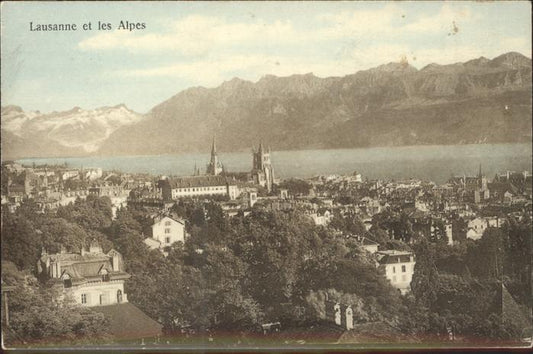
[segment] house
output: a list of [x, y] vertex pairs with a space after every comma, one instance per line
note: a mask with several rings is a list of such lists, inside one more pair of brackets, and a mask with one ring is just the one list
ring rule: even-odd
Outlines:
[[80, 171], [72, 169], [74, 170], [67, 170], [62, 173], [61, 178], [64, 181], [75, 178], [78, 178], [79, 176], [79, 172]]
[[89, 195], [93, 195], [99, 197], [107, 196], [109, 197], [126, 196], [129, 194], [129, 190], [124, 190], [122, 186], [120, 185], [115, 185], [105, 184], [103, 185], [96, 186], [88, 189]]
[[185, 225], [184, 221], [166, 216], [159, 216], [154, 218], [154, 222], [151, 226], [151, 237], [145, 239], [144, 242], [152, 249], [159, 249], [161, 250], [165, 247], [169, 246], [178, 241], [184, 242], [185, 238]]
[[102, 249], [94, 240], [87, 251], [84, 247], [80, 253], [67, 253], [63, 251], [56, 254], [47, 254], [44, 250], [36, 268], [42, 279], [51, 279], [55, 286], [62, 287], [64, 295], [72, 297], [78, 305], [92, 308], [96, 312], [103, 313], [110, 324], [110, 334], [122, 341], [142, 342], [146, 338], [158, 338], [162, 333], [162, 326], [150, 318], [139, 309], [129, 302], [124, 291], [124, 282], [131, 276], [124, 271], [123, 259], [120, 253], [113, 249], [105, 254]]
[[486, 229], [490, 227], [494, 227], [497, 228], [502, 226], [505, 220], [497, 217], [477, 217], [468, 221], [466, 237], [470, 239], [476, 240], [481, 238]]
[[380, 244], [366, 237], [362, 236], [352, 235], [348, 235], [349, 238], [351, 238], [355, 239], [361, 248], [372, 254], [378, 252], [379, 245]]
[[127, 296], [124, 292], [124, 281], [131, 276], [125, 272], [121, 254], [113, 249], [106, 253], [103, 252], [101, 247], [94, 241], [90, 246], [88, 251], [82, 248], [81, 253], [69, 253], [63, 252], [56, 254], [48, 254], [44, 250], [37, 266], [40, 275], [53, 280], [59, 286], [63, 286], [65, 293], [71, 295], [78, 304], [89, 307], [103, 305], [127, 302]]
[[402, 295], [410, 291], [410, 285], [414, 271], [415, 264], [414, 255], [410, 252], [394, 250], [388, 250], [384, 251], [379, 251], [376, 253], [378, 257], [378, 267], [384, 270], [386, 278], [390, 281], [392, 286], [398, 289]]
[[311, 217], [316, 225], [320, 225], [324, 226], [329, 224], [331, 221], [333, 217], [333, 215], [329, 210], [325, 209], [320, 209], [315, 213], [311, 214]]

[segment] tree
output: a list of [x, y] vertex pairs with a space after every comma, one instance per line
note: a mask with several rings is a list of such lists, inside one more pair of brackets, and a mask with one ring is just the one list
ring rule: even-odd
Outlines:
[[20, 217], [16, 215], [12, 215], [6, 212], [2, 216], [3, 218], [1, 234], [2, 245], [1, 250], [2, 260], [13, 261], [20, 269], [33, 270], [39, 257], [41, 251], [42, 243], [40, 236], [36, 231], [34, 226], [28, 219]]
[[505, 248], [508, 243], [506, 234], [503, 229], [493, 228], [489, 228], [485, 230], [482, 238], [470, 243], [468, 246], [466, 258], [468, 266], [474, 275], [481, 277], [499, 279], [503, 276], [503, 265], [506, 261]]
[[434, 262], [435, 254], [434, 249], [427, 240], [423, 239], [419, 244], [415, 245], [416, 262], [411, 283], [411, 288], [415, 298], [425, 306], [428, 306], [434, 302], [436, 297], [437, 277], [438, 272]]
[[89, 341], [93, 344], [101, 340], [107, 340], [108, 323], [103, 314], [95, 312], [88, 308], [83, 308], [75, 304], [68, 296], [64, 297], [60, 296], [63, 289], [40, 284], [33, 276], [28, 273], [18, 271], [15, 266], [2, 264], [2, 274], [7, 284], [16, 279], [11, 285], [15, 286], [16, 290], [9, 293], [10, 315], [10, 331], [5, 338], [10, 345], [19, 344], [21, 340], [26, 343], [52, 343], [56, 344], [64, 341], [71, 345], [78, 341]]
[[88, 196], [86, 200], [76, 199], [75, 203], [64, 206], [60, 206], [57, 211], [57, 216], [61, 217], [67, 220], [75, 223], [87, 230], [99, 230], [101, 231], [111, 225], [112, 217], [111, 200], [107, 197], [103, 197], [99, 198], [94, 196]]

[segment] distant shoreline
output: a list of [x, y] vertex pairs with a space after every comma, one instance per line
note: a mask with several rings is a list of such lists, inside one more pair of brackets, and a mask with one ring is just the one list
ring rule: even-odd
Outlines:
[[[272, 151], [272, 162], [276, 178], [308, 178], [319, 175], [330, 175], [335, 174], [348, 175], [356, 171], [362, 174], [363, 178], [376, 179], [406, 179], [413, 178], [443, 183], [453, 175], [475, 175], [481, 166], [485, 175], [492, 175], [508, 170], [523, 171], [532, 169], [532, 143], [521, 143], [519, 144], [499, 144], [437, 145], [344, 149], [298, 150]], [[139, 173], [155, 175], [180, 176], [192, 175], [197, 166], [203, 173], [209, 160], [209, 152], [202, 153], [163, 155], [51, 158], [19, 159], [15, 162], [31, 166], [34, 162], [40, 164], [61, 165], [65, 163], [71, 168], [101, 168], [105, 170], [116, 170], [128, 173]], [[250, 151], [229, 153], [219, 152], [218, 156], [228, 172], [249, 172], [252, 168], [252, 155]]]
[[[442, 144], [431, 144], [387, 146], [382, 146], [333, 148], [315, 148], [293, 149], [286, 149], [280, 150], [272, 149], [272, 153], [289, 152], [313, 152], [317, 151], [348, 150], [390, 149], [402, 149], [442, 147], [461, 146], [461, 147], [474, 146], [502, 146], [525, 145], [529, 145], [533, 148], [533, 141], [526, 141], [524, 142], [488, 143], [476, 143], [454, 144], [440, 145]], [[64, 159], [85, 158], [89, 159], [94, 158], [130, 158], [143, 157], [166, 156], [204, 155], [208, 154], [209, 152], [206, 147], [206, 151], [195, 151], [174, 153], [170, 153], [139, 155], [120, 154], [112, 155], [82, 155], [60, 156], [56, 156], [38, 157], [40, 156], [4, 158], [4, 156], [0, 156], [0, 161], [3, 163], [7, 161], [13, 161], [18, 162], [24, 160], [51, 159]], [[222, 149], [218, 149], [219, 154], [226, 154], [247, 153], [251, 151], [251, 146], [250, 149], [245, 149], [233, 151], [226, 151]]]

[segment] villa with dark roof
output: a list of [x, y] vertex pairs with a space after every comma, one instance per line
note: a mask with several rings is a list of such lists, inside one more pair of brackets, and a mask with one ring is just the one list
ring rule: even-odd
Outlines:
[[65, 293], [71, 295], [78, 304], [89, 307], [127, 302], [127, 296], [124, 292], [124, 281], [131, 276], [125, 272], [121, 254], [113, 249], [105, 254], [97, 243], [92, 243], [88, 251], [82, 248], [81, 253], [70, 253], [62, 252], [58, 254], [48, 254], [44, 251], [38, 263], [38, 273], [53, 280], [59, 285], [63, 286]]

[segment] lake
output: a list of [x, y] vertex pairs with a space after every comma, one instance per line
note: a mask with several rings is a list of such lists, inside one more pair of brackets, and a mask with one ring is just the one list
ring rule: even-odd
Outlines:
[[[471, 145], [384, 147], [355, 149], [272, 151], [271, 157], [276, 177], [284, 178], [334, 174], [350, 174], [356, 171], [362, 174], [363, 178], [376, 179], [401, 179], [414, 178], [443, 183], [452, 175], [477, 175], [480, 163], [484, 174], [491, 178], [498, 172], [509, 170], [516, 171], [532, 171], [532, 144], [473, 144]], [[203, 173], [209, 160], [209, 153], [201, 154], [186, 154], [145, 156], [83, 157], [53, 158], [33, 158], [16, 160], [24, 164], [67, 164], [71, 167], [83, 168], [99, 167], [105, 170], [118, 170], [131, 173], [148, 173], [156, 175], [189, 175], [193, 173], [196, 163]], [[228, 172], [250, 171], [252, 163], [252, 151], [228, 153], [221, 152], [217, 154]]]

